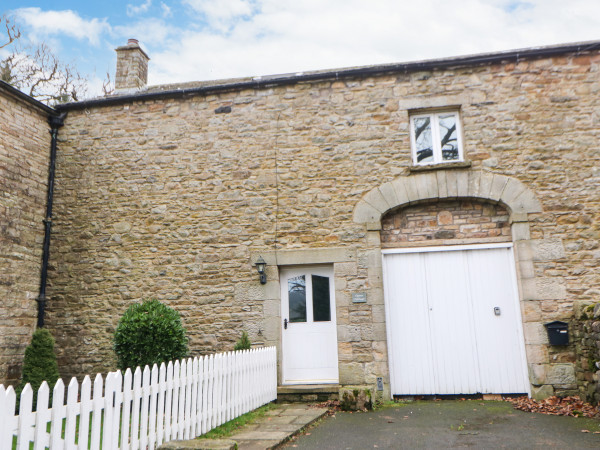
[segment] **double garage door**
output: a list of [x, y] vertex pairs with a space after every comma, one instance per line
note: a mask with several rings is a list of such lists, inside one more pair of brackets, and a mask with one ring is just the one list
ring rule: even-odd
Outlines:
[[424, 248], [416, 250], [386, 250], [383, 257], [384, 281], [392, 395], [401, 395], [504, 393], [529, 393], [529, 387], [512, 248], [508, 243], [484, 247], [462, 247]]

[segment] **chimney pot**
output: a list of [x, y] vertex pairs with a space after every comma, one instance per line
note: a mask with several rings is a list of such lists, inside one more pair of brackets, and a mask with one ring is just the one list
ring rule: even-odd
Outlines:
[[148, 66], [149, 57], [141, 48], [137, 39], [129, 39], [127, 45], [116, 48], [117, 56], [117, 64], [115, 80], [115, 93], [131, 93], [146, 89], [147, 84]]

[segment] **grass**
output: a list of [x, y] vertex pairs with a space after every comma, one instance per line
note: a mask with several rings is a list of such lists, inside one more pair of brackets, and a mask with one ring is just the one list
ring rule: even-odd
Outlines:
[[385, 400], [387, 401], [378, 402], [374, 402], [373, 405], [373, 411], [377, 411], [388, 408], [397, 408], [407, 406], [407, 403], [405, 402], [394, 400]]
[[239, 429], [245, 426], [253, 423], [264, 416], [269, 411], [277, 408], [276, 403], [269, 403], [221, 425], [211, 430], [207, 433], [199, 437], [201, 438], [210, 439], [219, 439], [228, 437], [235, 433]]

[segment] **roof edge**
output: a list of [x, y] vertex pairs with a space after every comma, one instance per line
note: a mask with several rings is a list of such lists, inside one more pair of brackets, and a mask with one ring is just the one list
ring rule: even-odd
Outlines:
[[537, 47], [497, 52], [401, 63], [386, 64], [293, 74], [276, 75], [255, 77], [247, 81], [228, 82], [183, 89], [178, 89], [111, 96], [58, 105], [55, 110], [60, 111], [76, 110], [99, 106], [107, 106], [136, 101], [142, 101], [169, 98], [182, 98], [191, 96], [212, 94], [247, 89], [259, 89], [310, 81], [318, 81], [332, 79], [338, 80], [358, 76], [368, 76], [399, 72], [409, 72], [438, 69], [452, 67], [461, 67], [483, 65], [513, 61], [518, 62], [525, 59], [536, 59], [570, 53], [583, 53], [600, 49], [600, 41], [589, 41], [576, 43]]
[[59, 111], [47, 105], [24, 93], [18, 89], [9, 84], [4, 81], [0, 80], [0, 89], [7, 91], [11, 95], [16, 98], [24, 101], [32, 106], [33, 106], [52, 116], [59, 116]]

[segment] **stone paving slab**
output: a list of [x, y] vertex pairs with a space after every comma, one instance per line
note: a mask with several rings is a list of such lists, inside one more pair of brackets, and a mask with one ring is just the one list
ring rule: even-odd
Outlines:
[[240, 450], [263, 450], [275, 448], [281, 445], [308, 425], [322, 417], [327, 413], [327, 408], [315, 408], [305, 404], [278, 404], [276, 409], [270, 410], [261, 418], [254, 423], [243, 428], [233, 435], [227, 438], [236, 441]]
[[259, 450], [272, 449], [277, 447], [281, 444], [281, 440], [240, 440], [236, 441], [238, 445], [238, 449], [247, 450]]

